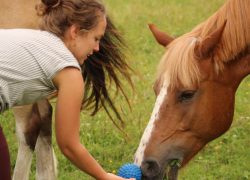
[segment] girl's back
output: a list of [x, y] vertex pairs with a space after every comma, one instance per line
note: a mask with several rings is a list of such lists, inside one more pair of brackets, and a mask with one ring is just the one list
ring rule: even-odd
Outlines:
[[25, 29], [10, 29], [6, 30], [0, 30], [0, 72], [0, 91], [2, 96], [0, 99], [0, 104], [2, 104], [2, 111], [7, 108], [16, 105], [22, 105], [30, 103], [33, 103], [38, 100], [46, 97], [55, 91], [55, 87], [52, 82], [52, 79], [57, 72], [69, 65], [81, 69], [77, 61], [59, 38], [51, 33], [45, 31]]

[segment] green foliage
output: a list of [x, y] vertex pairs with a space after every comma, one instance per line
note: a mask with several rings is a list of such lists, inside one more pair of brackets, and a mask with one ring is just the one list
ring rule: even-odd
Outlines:
[[[133, 80], [135, 84], [135, 93], [128, 88], [127, 92], [130, 98], [132, 112], [128, 107], [124, 99], [118, 96], [116, 100], [116, 105], [121, 112], [126, 124], [125, 130], [130, 137], [126, 139], [120, 131], [116, 129], [103, 110], [94, 117], [90, 117], [83, 114], [81, 118], [81, 140], [91, 153], [107, 171], [116, 172], [120, 166], [125, 163], [133, 161], [133, 156], [138, 145], [140, 138], [149, 119], [154, 105], [155, 97], [152, 87], [158, 63], [164, 51], [165, 50], [156, 43], [147, 26], [148, 23], [153, 23], [163, 30], [174, 36], [178, 36], [189, 31], [195, 26], [210, 16], [222, 5], [225, 0], [124, 0], [104, 0], [109, 13], [124, 36], [129, 48], [128, 55], [128, 59], [135, 70], [137, 74], [133, 75]], [[250, 106], [250, 95], [249, 91], [250, 85], [250, 80], [248, 77], [241, 85], [238, 90], [236, 100], [235, 118], [231, 128], [227, 133], [209, 144], [180, 172], [179, 178], [187, 180], [200, 179], [250, 179], [250, 141], [249, 137], [250, 133], [250, 116], [249, 112]], [[55, 142], [55, 138], [53, 136], [53, 144], [58, 159], [59, 175], [59, 180], [92, 179], [76, 168], [62, 155]], [[3, 127], [8, 141], [11, 154], [11, 159], [12, 167], [14, 167], [17, 150], [17, 144], [15, 134], [15, 123], [11, 112], [7, 112], [0, 116], [0, 121]], [[35, 166], [33, 161], [31, 179], [35, 179]]]

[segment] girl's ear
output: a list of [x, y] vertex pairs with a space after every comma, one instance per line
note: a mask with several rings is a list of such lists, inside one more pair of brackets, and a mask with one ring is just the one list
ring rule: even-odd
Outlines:
[[74, 40], [74, 38], [75, 40], [80, 30], [80, 27], [78, 25], [74, 24], [70, 26], [69, 29], [68, 28], [70, 38]]

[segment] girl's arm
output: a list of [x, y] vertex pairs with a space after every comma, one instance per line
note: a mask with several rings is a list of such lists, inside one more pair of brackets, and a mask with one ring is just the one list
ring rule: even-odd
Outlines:
[[84, 83], [80, 72], [77, 68], [70, 67], [62, 70], [57, 74], [53, 80], [54, 84], [58, 89], [58, 95], [56, 109], [55, 125], [56, 137], [57, 142], [59, 147], [65, 156], [74, 164], [80, 169], [99, 180], [122, 180], [123, 178], [107, 173], [105, 171], [91, 155], [87, 150], [80, 142], [79, 130], [80, 126], [80, 110], [82, 105], [82, 101], [84, 92]]

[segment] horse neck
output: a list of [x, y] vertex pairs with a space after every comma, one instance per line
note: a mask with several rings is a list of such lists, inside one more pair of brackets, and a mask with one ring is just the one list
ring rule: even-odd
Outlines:
[[237, 69], [242, 78], [242, 79], [246, 77], [246, 76], [250, 74], [250, 53], [249, 53], [244, 57], [243, 57], [241, 61], [243, 62], [240, 63], [240, 67]]
[[226, 67], [228, 67], [228, 73], [232, 74], [231, 75], [233, 86], [237, 89], [239, 85], [244, 78], [250, 74], [250, 49], [249, 47], [246, 53], [240, 57], [227, 63]]

